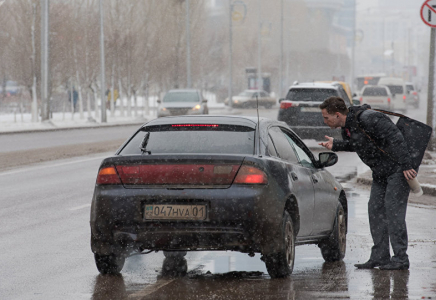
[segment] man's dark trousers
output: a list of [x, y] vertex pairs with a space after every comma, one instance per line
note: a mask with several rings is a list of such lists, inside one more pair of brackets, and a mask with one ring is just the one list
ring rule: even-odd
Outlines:
[[[406, 216], [407, 205], [410, 188], [406, 180], [402, 171], [398, 170], [389, 176], [378, 176], [373, 174], [373, 180], [368, 207], [370, 229], [374, 244], [371, 254], [371, 260], [383, 263], [396, 262], [409, 266], [409, 262], [407, 253], [408, 241], [406, 222], [405, 220]], [[394, 256], [390, 260], [389, 244], [389, 240], [392, 246]]]

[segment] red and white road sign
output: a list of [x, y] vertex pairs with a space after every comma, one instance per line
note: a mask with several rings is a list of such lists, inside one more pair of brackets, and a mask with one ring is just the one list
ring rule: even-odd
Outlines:
[[436, 27], [436, 0], [429, 0], [425, 1], [421, 8], [421, 17], [424, 23], [431, 27]]

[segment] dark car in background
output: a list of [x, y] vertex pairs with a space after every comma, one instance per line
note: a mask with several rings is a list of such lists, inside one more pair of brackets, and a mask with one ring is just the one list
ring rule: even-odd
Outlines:
[[208, 114], [207, 100], [203, 98], [201, 91], [196, 89], [175, 89], [167, 92], [162, 100], [158, 100], [158, 111], [157, 113], [158, 117], [170, 116], [179, 115], [191, 115]]
[[337, 155], [331, 152], [320, 153], [318, 160], [292, 130], [283, 123], [263, 118], [228, 116], [183, 116], [156, 119], [143, 125], [114, 155], [103, 160], [98, 172], [91, 208], [91, 246], [98, 270], [103, 274], [120, 272], [127, 256], [137, 252], [163, 250], [166, 256], [184, 256], [187, 251], [214, 250], [229, 250], [243, 252], [252, 255], [260, 252], [271, 277], [284, 277], [292, 272], [295, 255], [295, 245], [308, 244], [318, 244], [325, 261], [340, 261], [345, 255], [347, 225], [347, 200], [343, 188], [325, 168], [336, 163]]
[[323, 101], [329, 97], [334, 96], [340, 97], [344, 100], [347, 107], [352, 105], [348, 96], [340, 83], [324, 83], [316, 82], [314, 83], [296, 83], [290, 87], [285, 99], [279, 99], [280, 105], [278, 116], [278, 120], [285, 122], [291, 127], [293, 131], [297, 133], [300, 138], [307, 139], [324, 140], [326, 135], [336, 138], [341, 138], [340, 130], [332, 129], [325, 124], [319, 106]]

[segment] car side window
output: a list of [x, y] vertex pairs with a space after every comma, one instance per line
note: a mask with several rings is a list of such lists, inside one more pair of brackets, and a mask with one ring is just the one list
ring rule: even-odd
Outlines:
[[312, 161], [309, 155], [299, 146], [287, 132], [284, 132], [285, 136], [288, 141], [292, 146], [297, 154], [299, 161], [303, 167], [314, 168], [313, 162]]
[[277, 127], [273, 127], [269, 129], [269, 135], [271, 139], [272, 140], [279, 157], [290, 162], [297, 163], [298, 163], [298, 159], [295, 152], [293, 148], [286, 138], [282, 131]]

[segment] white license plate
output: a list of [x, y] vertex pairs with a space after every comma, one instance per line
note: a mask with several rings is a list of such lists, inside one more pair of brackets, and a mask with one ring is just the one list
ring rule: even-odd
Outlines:
[[207, 216], [207, 209], [206, 205], [171, 205], [151, 204], [145, 206], [144, 217], [145, 220], [205, 220]]
[[321, 110], [317, 107], [301, 107], [301, 110], [299, 111], [304, 112], [317, 112], [321, 113]]

